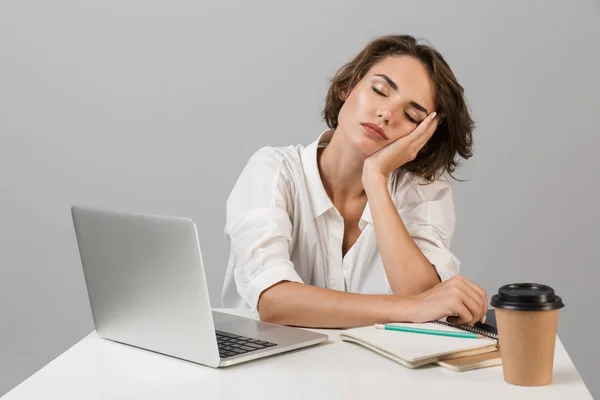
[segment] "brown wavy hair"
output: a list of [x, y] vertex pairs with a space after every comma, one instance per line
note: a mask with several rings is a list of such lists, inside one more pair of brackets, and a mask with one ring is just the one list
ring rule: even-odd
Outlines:
[[435, 133], [412, 161], [400, 167], [431, 182], [435, 180], [437, 175], [447, 173], [457, 180], [452, 174], [460, 163], [458, 158], [469, 159], [472, 155], [472, 151], [474, 122], [470, 116], [462, 87], [447, 63], [439, 52], [429, 45], [418, 43], [417, 39], [409, 35], [388, 35], [378, 37], [369, 42], [363, 50], [350, 61], [339, 69], [333, 77], [327, 94], [322, 116], [330, 129], [336, 129], [338, 125], [338, 115], [344, 103], [342, 93], [349, 93], [375, 64], [390, 56], [407, 55], [421, 61], [429, 73], [434, 85], [436, 96], [435, 108], [439, 116], [440, 120]]

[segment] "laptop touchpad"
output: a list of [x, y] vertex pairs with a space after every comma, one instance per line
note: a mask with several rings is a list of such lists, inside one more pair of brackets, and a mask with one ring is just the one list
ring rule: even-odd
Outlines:
[[278, 326], [262, 323], [256, 320], [248, 318], [240, 317], [223, 313], [219, 313], [213, 312], [214, 323], [216, 329], [232, 333], [244, 331], [247, 334], [251, 334], [251, 332], [262, 332], [278, 328]]

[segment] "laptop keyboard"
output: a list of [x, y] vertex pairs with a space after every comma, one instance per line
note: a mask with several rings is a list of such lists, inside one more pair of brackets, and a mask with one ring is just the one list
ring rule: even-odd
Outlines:
[[276, 346], [276, 344], [267, 341], [263, 341], [249, 337], [241, 336], [222, 331], [216, 330], [217, 342], [220, 356], [222, 359], [239, 355], [270, 347]]

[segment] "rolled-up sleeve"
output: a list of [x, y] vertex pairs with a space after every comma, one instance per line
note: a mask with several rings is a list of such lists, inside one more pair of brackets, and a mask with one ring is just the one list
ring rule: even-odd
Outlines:
[[228, 305], [226, 301], [226, 293], [235, 289], [247, 306], [256, 311], [261, 293], [278, 282], [285, 281], [303, 282], [290, 259], [290, 247], [292, 232], [292, 226], [286, 205], [288, 188], [281, 173], [283, 165], [277, 151], [272, 148], [263, 148], [252, 156], [235, 185], [227, 201], [225, 235], [230, 241], [230, 257], [224, 285], [224, 306]]
[[440, 178], [426, 185], [421, 179], [409, 175], [402, 180], [401, 187], [397, 192], [398, 196], [396, 200], [400, 215], [412, 238], [428, 260], [435, 268], [441, 280], [446, 280], [459, 273], [460, 262], [450, 250], [455, 227], [455, 212], [451, 185], [447, 180]]

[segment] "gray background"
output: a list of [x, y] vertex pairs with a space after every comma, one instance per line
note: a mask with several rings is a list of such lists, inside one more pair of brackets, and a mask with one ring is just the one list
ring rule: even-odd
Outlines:
[[600, 221], [597, 153], [600, 148], [598, 117], [600, 105], [600, 7], [594, 1], [505, 1], [492, 3], [475, 1], [305, 1], [285, 6], [276, 1], [224, 2], [117, 0], [35, 2], [20, 0], [0, 1], [0, 394], [5, 393], [91, 331], [93, 326], [69, 212], [70, 204], [78, 203], [118, 209], [193, 217], [198, 223], [213, 304], [217, 307], [229, 248], [223, 236], [225, 199], [250, 155], [262, 145], [309, 144], [325, 128], [319, 116], [330, 75], [377, 34], [408, 33], [429, 39], [445, 56], [464, 87], [477, 124], [475, 155], [459, 172], [468, 182], [454, 185], [458, 221], [453, 249], [463, 263], [461, 273], [493, 292], [503, 283], [534, 280], [553, 285], [567, 304], [560, 317], [559, 335], [593, 394], [600, 396], [597, 368], [600, 291], [597, 238]]

